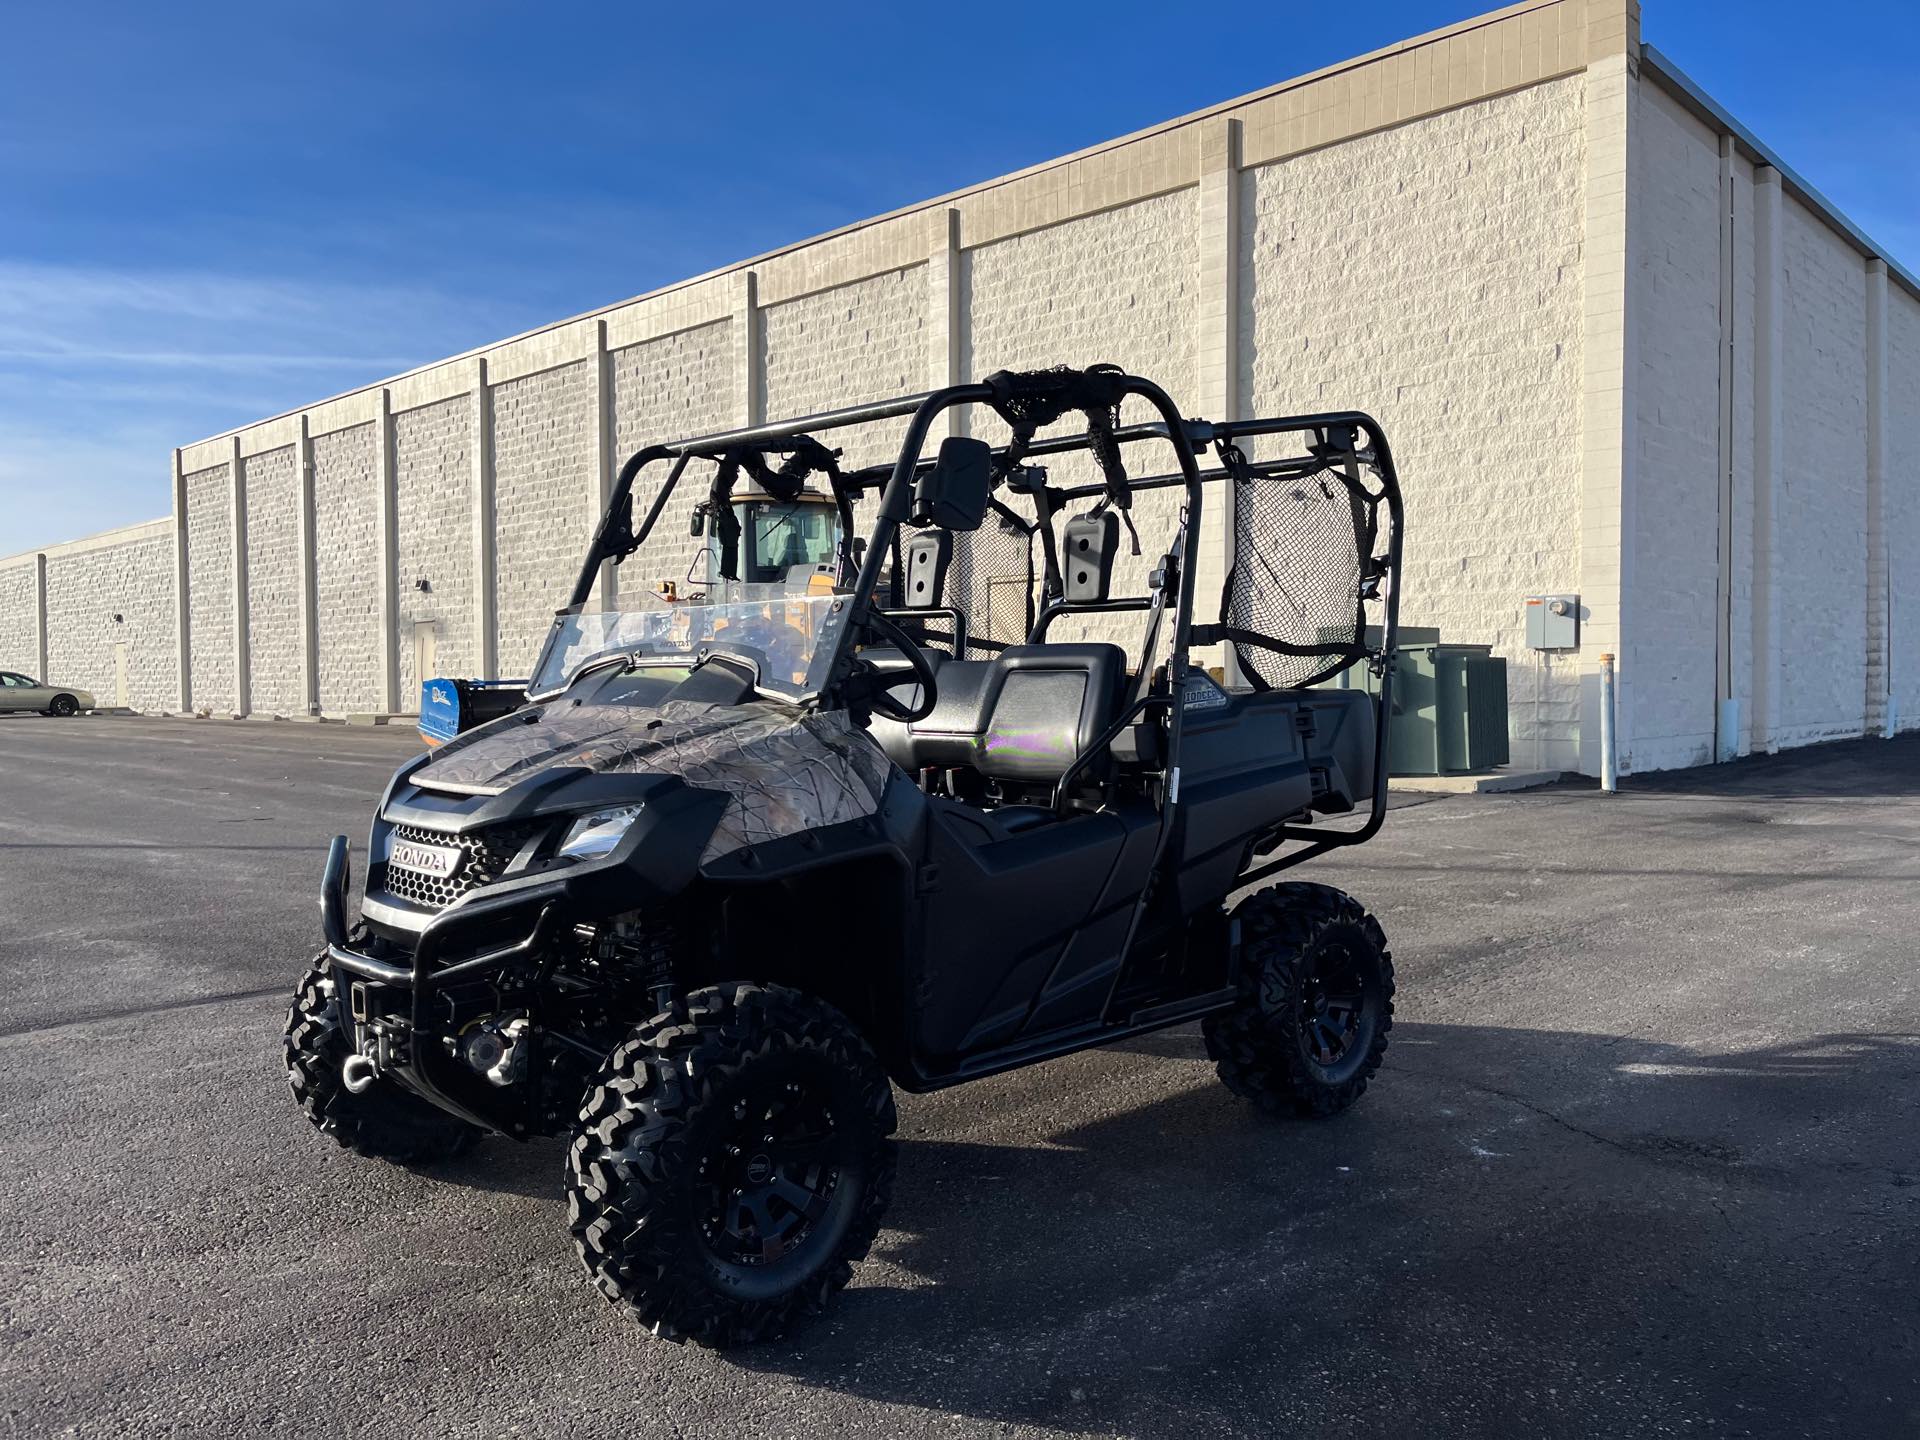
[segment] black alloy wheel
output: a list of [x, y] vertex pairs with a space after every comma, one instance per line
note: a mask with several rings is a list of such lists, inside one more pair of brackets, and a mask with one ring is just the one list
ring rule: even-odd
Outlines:
[[700, 1161], [699, 1172], [706, 1194], [707, 1216], [701, 1227], [707, 1246], [722, 1261], [749, 1267], [779, 1262], [801, 1246], [830, 1212], [840, 1179], [842, 1142], [827, 1097], [816, 1088], [793, 1078], [780, 1084], [756, 1086], [735, 1102], [723, 1135]]
[[1348, 944], [1333, 939], [1309, 956], [1303, 969], [1298, 999], [1300, 1040], [1309, 1059], [1328, 1070], [1338, 1069], [1351, 1053], [1360, 1034], [1367, 989], [1361, 966]]

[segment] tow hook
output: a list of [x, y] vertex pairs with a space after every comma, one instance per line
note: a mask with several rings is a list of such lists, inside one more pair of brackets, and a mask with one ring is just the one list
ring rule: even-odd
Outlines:
[[372, 1086], [378, 1077], [377, 1069], [373, 1060], [362, 1053], [347, 1057], [342, 1066], [342, 1082], [348, 1092], [357, 1095], [362, 1093]]

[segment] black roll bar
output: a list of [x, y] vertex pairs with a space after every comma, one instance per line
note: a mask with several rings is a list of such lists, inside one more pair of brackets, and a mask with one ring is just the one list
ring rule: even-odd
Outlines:
[[[1113, 438], [1123, 445], [1158, 440], [1173, 444], [1179, 469], [1128, 481], [1131, 491], [1178, 487], [1186, 489], [1187, 533], [1178, 555], [1178, 592], [1168, 666], [1171, 694], [1178, 696], [1189, 668], [1196, 569], [1191, 556], [1199, 537], [1202, 485], [1232, 478], [1225, 467], [1200, 468], [1194, 447], [1248, 438], [1349, 428], [1366, 433], [1366, 455], [1379, 476], [1390, 520], [1388, 575], [1376, 712], [1376, 752], [1372, 805], [1365, 824], [1352, 830], [1305, 824], [1282, 826], [1274, 838], [1303, 846], [1241, 875], [1241, 883], [1251, 883], [1337, 847], [1361, 843], [1379, 830], [1386, 808], [1392, 666], [1381, 662], [1396, 649], [1404, 510], [1389, 442], [1379, 424], [1365, 411], [1344, 411], [1227, 422], [1184, 419], [1160, 387], [1138, 376], [1118, 377], [1122, 394], [1143, 398], [1161, 418], [1114, 428]], [[635, 548], [648, 538], [690, 460], [858, 424], [909, 416], [906, 434], [893, 464], [850, 471], [841, 478], [852, 489], [883, 488], [874, 528], [854, 582], [848, 623], [842, 628], [834, 674], [842, 673], [847, 645], [866, 623], [881, 568], [908, 513], [914, 476], [933, 461], [920, 458], [934, 421], [942, 412], [961, 405], [992, 404], [996, 391], [984, 383], [968, 383], [779, 422], [718, 432], [638, 451], [622, 466], [569, 604], [584, 605], [612, 538]], [[641, 470], [664, 458], [674, 463], [641, 524], [628, 537], [611, 534]], [[1153, 868], [1160, 870], [1178, 801], [1181, 706], [1170, 706], [1166, 817]], [[1105, 485], [1097, 482], [1035, 493], [1043, 514], [1043, 545], [1051, 542], [1050, 509], [1060, 503], [1105, 495]], [[1293, 457], [1275, 461], [1249, 461], [1248, 472], [1259, 478], [1303, 476], [1326, 468], [1321, 457]], [[1089, 449], [1092, 436], [1082, 433], [1033, 439], [1021, 453], [1024, 460]], [[1047, 596], [1035, 621], [1035, 634], [1065, 609]], [[1146, 607], [1122, 600], [1092, 608], [1119, 610]], [[993, 450], [1004, 459], [1009, 446]]]

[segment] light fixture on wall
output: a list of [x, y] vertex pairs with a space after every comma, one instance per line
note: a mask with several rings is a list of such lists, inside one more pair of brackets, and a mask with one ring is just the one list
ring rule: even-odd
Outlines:
[[422, 577], [415, 580], [415, 589], [422, 593], [431, 593], [431, 585], [429, 579]]
[[115, 613], [112, 617], [115, 623], [124, 623], [124, 615], [121, 613]]

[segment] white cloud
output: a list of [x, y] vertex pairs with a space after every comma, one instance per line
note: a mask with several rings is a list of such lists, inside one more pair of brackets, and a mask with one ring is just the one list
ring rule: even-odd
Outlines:
[[425, 288], [172, 270], [134, 270], [0, 260], [0, 556], [166, 513], [170, 448], [406, 369], [514, 329], [503, 307]]
[[272, 368], [359, 369], [371, 379], [433, 355], [447, 331], [470, 332], [490, 306], [416, 287], [370, 286], [180, 271], [140, 271], [0, 261], [0, 366], [97, 364], [118, 368]]

